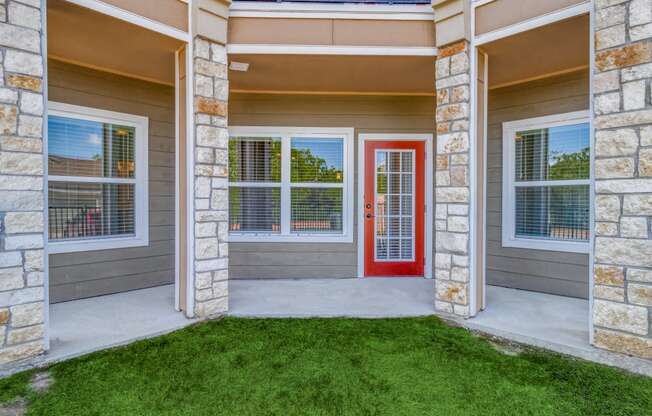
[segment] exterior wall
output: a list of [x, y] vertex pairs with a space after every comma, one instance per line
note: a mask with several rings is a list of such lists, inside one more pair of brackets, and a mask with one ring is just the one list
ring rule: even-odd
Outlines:
[[84, 106], [144, 116], [149, 118], [149, 235], [149, 246], [143, 247], [50, 255], [49, 261], [50, 281], [50, 303], [174, 283], [174, 246], [175, 172], [174, 167], [175, 153], [175, 129], [174, 88], [119, 76], [51, 60], [48, 65], [48, 89], [50, 101]]
[[652, 160], [652, 105], [649, 85], [652, 80], [652, 0], [611, 1], [599, 0], [595, 2], [596, 11], [594, 95], [595, 159], [595, 209], [594, 300], [593, 304], [594, 344], [600, 347], [652, 359]]
[[107, 3], [152, 20], [157, 21], [184, 31], [188, 31], [188, 5], [186, 1], [180, 0], [102, 0]]
[[491, 90], [488, 97], [488, 118], [487, 225], [487, 262], [486, 275], [488, 284], [583, 298], [588, 298], [589, 289], [588, 280], [588, 254], [569, 253], [502, 247], [502, 199], [503, 183], [502, 158], [503, 122], [518, 120], [568, 112], [585, 110], [589, 109], [589, 80], [588, 71], [581, 71], [570, 74], [548, 78], [542, 80]]
[[357, 138], [360, 133], [434, 133], [434, 97], [350, 96], [246, 94], [232, 94], [230, 100], [229, 123], [235, 126], [355, 127], [355, 147], [353, 156], [355, 161], [353, 194], [354, 198], [354, 243], [230, 243], [230, 273], [232, 279], [247, 278], [349, 278], [357, 276], [357, 219], [358, 153]]
[[18, 2], [4, 0], [0, 6], [0, 52], [3, 58], [0, 64], [0, 164], [0, 366], [37, 355], [47, 348], [44, 339], [45, 326], [44, 219], [43, 215], [44, 201], [43, 119], [44, 107], [43, 83], [44, 69], [42, 42], [42, 17], [40, 1]]
[[276, 44], [377, 46], [410, 46], [435, 47], [435, 31], [434, 22], [430, 21], [408, 20], [399, 21], [385, 20], [309, 19], [285, 18], [231, 18], [229, 22], [229, 44]]
[[471, 111], [470, 49], [469, 44], [465, 39], [456, 43], [440, 49], [436, 65], [437, 108], [436, 113], [437, 131], [435, 193], [436, 210], [435, 215], [435, 308], [439, 311], [465, 316], [470, 315], [470, 225], [470, 175], [470, 142], [469, 135]]
[[470, 39], [470, 9], [471, 1], [465, 0], [432, 0], [431, 4], [434, 12], [434, 18], [436, 25], [436, 34], [437, 32], [436, 46], [440, 47], [445, 46], [464, 39]]
[[475, 29], [475, 34], [479, 35], [512, 25], [540, 16], [586, 2], [586, 0], [496, 0], [476, 8]]

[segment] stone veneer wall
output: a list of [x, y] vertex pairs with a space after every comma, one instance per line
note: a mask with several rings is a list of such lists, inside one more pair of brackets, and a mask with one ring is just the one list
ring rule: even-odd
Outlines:
[[0, 365], [28, 358], [44, 351], [44, 192], [43, 125], [44, 103], [43, 88], [44, 62], [41, 42], [42, 38], [41, 0], [3, 1], [0, 5], [0, 225]]
[[598, 347], [652, 359], [652, 96], [651, 92], [652, 70], [652, 0], [595, 0], [595, 44], [596, 48], [594, 81], [595, 143], [595, 234], [594, 303], [593, 308], [594, 342]]
[[195, 314], [201, 318], [211, 317], [225, 313], [228, 309], [228, 138], [227, 106], [229, 90], [226, 46], [196, 37], [194, 43], [195, 160], [194, 219], [195, 247]]
[[437, 105], [436, 116], [437, 134], [435, 194], [436, 207], [435, 220], [435, 306], [437, 310], [465, 317], [469, 316], [469, 251], [470, 247], [469, 228], [470, 219], [469, 212], [470, 193], [469, 184], [469, 128], [470, 106], [470, 50], [468, 41], [462, 41], [439, 49], [439, 54], [436, 64], [436, 79]]

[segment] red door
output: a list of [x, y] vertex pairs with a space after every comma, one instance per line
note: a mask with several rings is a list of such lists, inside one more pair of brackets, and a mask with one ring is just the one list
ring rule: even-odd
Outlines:
[[424, 276], [424, 235], [425, 177], [424, 173], [425, 159], [425, 143], [421, 141], [367, 141], [365, 145], [364, 204], [362, 208], [364, 212], [365, 276]]

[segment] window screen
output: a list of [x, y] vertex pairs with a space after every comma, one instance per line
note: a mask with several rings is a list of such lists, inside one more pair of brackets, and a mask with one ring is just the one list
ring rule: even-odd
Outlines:
[[281, 139], [276, 137], [232, 137], [229, 142], [229, 173], [231, 185], [229, 199], [229, 217], [230, 231], [237, 232], [259, 232], [280, 233], [281, 223]]
[[244, 135], [234, 135], [229, 142], [230, 199], [230, 229], [231, 233], [274, 234], [282, 236], [332, 235], [343, 235], [345, 227], [344, 221], [345, 187], [345, 138], [328, 136], [280, 134], [251, 137]]
[[590, 164], [589, 141], [589, 127], [588, 123], [519, 131], [514, 136], [514, 215], [515, 237], [572, 241], [587, 241], [589, 237], [589, 174]]
[[[291, 223], [291, 231], [297, 233], [342, 233], [343, 195], [343, 150], [344, 146], [343, 139], [319, 138], [291, 138], [291, 145]], [[317, 189], [313, 184], [321, 184]]]
[[118, 124], [52, 115], [48, 119], [49, 136], [48, 145], [48, 172], [49, 176], [48, 195], [49, 241], [97, 238], [134, 235], [136, 224], [135, 196], [136, 192], [136, 128]]

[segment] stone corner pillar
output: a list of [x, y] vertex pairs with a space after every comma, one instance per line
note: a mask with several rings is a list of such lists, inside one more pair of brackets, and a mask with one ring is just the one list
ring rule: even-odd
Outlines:
[[440, 48], [436, 63], [436, 128], [437, 132], [435, 186], [435, 200], [436, 204], [435, 221], [435, 306], [438, 311], [465, 317], [470, 315], [470, 172], [470, 136], [471, 99], [470, 44], [464, 39]]
[[13, 2], [0, 3], [0, 362], [0, 368], [41, 354], [47, 347], [45, 337], [45, 305], [44, 228], [44, 167], [43, 136], [45, 103], [44, 93], [43, 18], [39, 2]]
[[229, 94], [226, 37], [229, 1], [201, 0], [193, 3], [193, 60], [194, 144], [194, 223], [192, 228], [194, 232], [194, 314], [201, 319], [224, 315], [228, 310], [228, 121], [228, 98]]
[[652, 79], [652, 0], [631, 0], [615, 2], [595, 1], [595, 57], [593, 78], [594, 141], [595, 163], [595, 230], [592, 311], [594, 346], [652, 360], [652, 105], [650, 86]]

